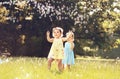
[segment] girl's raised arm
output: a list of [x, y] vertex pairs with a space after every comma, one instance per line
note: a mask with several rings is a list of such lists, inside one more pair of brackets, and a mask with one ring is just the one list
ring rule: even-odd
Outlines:
[[63, 41], [67, 41], [68, 38], [66, 37], [62, 37], [62, 41], [65, 42]]
[[53, 38], [50, 38], [50, 32], [48, 31], [47, 30], [46, 34], [48, 42], [52, 42], [51, 43], [53, 42]]

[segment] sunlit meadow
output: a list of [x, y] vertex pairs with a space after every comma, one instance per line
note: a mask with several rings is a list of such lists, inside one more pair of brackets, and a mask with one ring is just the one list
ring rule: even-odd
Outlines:
[[72, 66], [70, 71], [66, 70], [60, 72], [57, 70], [57, 66], [55, 60], [52, 65], [51, 71], [50, 72], [47, 68], [47, 60], [46, 58], [32, 57], [9, 57], [11, 58], [1, 59], [0, 60], [0, 79], [120, 79], [120, 61], [112, 60], [105, 60], [99, 59], [101, 60], [91, 59], [76, 59], [75, 61], [75, 65]]

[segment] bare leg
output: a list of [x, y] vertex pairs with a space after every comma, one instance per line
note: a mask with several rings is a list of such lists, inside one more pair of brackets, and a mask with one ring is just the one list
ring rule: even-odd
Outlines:
[[62, 64], [62, 70], [64, 70], [65, 66], [66, 65]]
[[55, 59], [49, 58], [48, 61], [48, 69], [50, 70], [51, 69], [51, 65], [54, 60]]
[[57, 60], [58, 64], [58, 67], [59, 71], [62, 71], [63, 67], [62, 66], [62, 60], [60, 59]]
[[70, 65], [67, 65], [68, 70], [70, 70]]

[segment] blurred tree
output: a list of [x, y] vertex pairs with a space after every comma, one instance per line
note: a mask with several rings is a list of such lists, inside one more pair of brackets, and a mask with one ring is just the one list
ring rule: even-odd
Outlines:
[[[47, 56], [47, 54], [49, 50], [51, 44], [47, 43], [45, 35], [47, 30], [51, 31], [53, 27], [58, 26], [62, 27], [64, 30], [64, 37], [66, 32], [70, 30], [74, 31], [75, 35], [75, 45], [76, 43], [75, 52], [78, 54], [94, 55], [95, 57], [97, 50], [101, 49], [105, 51], [115, 48], [117, 48], [120, 43], [120, 35], [119, 37], [120, 31], [120, 2], [117, 0], [10, 0], [9, 3], [5, 1], [2, 2], [0, 15], [0, 22], [8, 23], [9, 24], [11, 29], [8, 29], [13, 31], [15, 31], [10, 33], [13, 34], [12, 38], [15, 34], [16, 45], [13, 48], [15, 54], [17, 51], [18, 53], [24, 52], [30, 52], [24, 55], [29, 55], [34, 56], [32, 55], [41, 56]], [[24, 41], [16, 41], [19, 40], [21, 35], [25, 35], [25, 37]], [[22, 46], [19, 42], [23, 42]], [[19, 47], [20, 48], [19, 52], [18, 51]], [[87, 53], [87, 52], [91, 52], [92, 53]], [[42, 52], [42, 53], [39, 52], [43, 51]], [[6, 32], [9, 33], [11, 32]]]
[[[90, 50], [94, 48], [97, 52], [96, 48], [103, 49], [101, 50], [107, 51], [114, 48], [118, 47], [118, 46], [120, 43], [119, 41], [119, 43], [117, 42], [116, 44], [116, 41], [120, 40], [120, 37], [118, 33], [117, 33], [120, 28], [120, 5], [119, 7], [120, 2], [117, 0], [98, 0], [100, 1], [96, 0], [79, 0], [78, 3], [78, 4], [80, 11], [81, 15], [80, 19], [79, 17], [80, 21], [77, 25], [79, 26], [75, 27], [76, 29], [76, 33], [78, 38], [76, 42], [82, 46], [75, 48], [78, 49], [80, 48], [83, 49], [85, 52], [86, 50], [84, 50], [85, 47], [89, 47], [89, 51], [88, 50], [87, 48], [87, 51], [87, 52], [90, 52], [92, 51]], [[81, 39], [82, 37], [83, 39], [83, 40]], [[92, 52], [94, 52], [93, 50]]]
[[0, 5], [0, 23], [5, 23], [7, 19], [8, 13], [9, 15], [9, 10], [6, 9], [6, 7]]

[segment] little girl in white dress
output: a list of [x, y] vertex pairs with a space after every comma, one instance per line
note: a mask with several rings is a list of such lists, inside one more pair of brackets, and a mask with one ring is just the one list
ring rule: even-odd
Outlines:
[[60, 72], [62, 69], [62, 60], [64, 56], [63, 46], [63, 42], [67, 40], [67, 38], [64, 38], [63, 35], [63, 29], [59, 27], [55, 27], [55, 29], [54, 27], [52, 32], [53, 38], [50, 38], [50, 33], [51, 32], [47, 31], [47, 40], [52, 43], [52, 44], [48, 57], [48, 69], [52, 68], [51, 67], [51, 64], [55, 59], [58, 63], [58, 68]]

